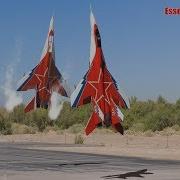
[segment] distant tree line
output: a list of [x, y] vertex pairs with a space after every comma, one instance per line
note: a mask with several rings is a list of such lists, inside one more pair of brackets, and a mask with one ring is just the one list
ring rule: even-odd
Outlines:
[[[92, 112], [91, 104], [87, 105], [77, 108], [71, 108], [69, 103], [64, 103], [63, 108], [57, 120], [51, 120], [48, 116], [48, 111], [44, 109], [37, 109], [36, 111], [28, 113], [24, 113], [24, 104], [20, 105], [14, 108], [13, 112], [7, 112], [2, 106], [0, 109], [0, 134], [4, 134], [29, 133], [44, 132], [47, 128], [51, 127], [55, 129], [60, 129], [64, 130], [77, 125], [85, 126]], [[140, 101], [135, 97], [130, 97], [130, 104], [131, 108], [127, 110], [122, 110], [125, 116], [123, 123], [125, 130], [131, 130], [143, 132], [150, 130], [154, 132], [155, 131], [160, 131], [168, 127], [175, 127], [180, 130], [180, 99], [175, 102], [177, 103], [169, 103], [166, 99], [160, 96], [154, 101], [150, 100], [144, 101]]]

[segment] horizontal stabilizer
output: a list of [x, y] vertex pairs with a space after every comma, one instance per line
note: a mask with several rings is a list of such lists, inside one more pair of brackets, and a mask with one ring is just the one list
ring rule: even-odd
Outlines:
[[18, 87], [17, 91], [25, 91], [31, 89], [35, 89], [38, 83], [38, 79], [37, 78], [34, 74], [34, 72], [37, 66], [34, 68], [34, 69], [23, 77], [18, 84], [19, 85], [19, 89]]
[[90, 118], [85, 129], [86, 136], [87, 135], [88, 135], [96, 128], [99, 123], [101, 123], [101, 122], [97, 113], [93, 112], [93, 113]]
[[27, 105], [27, 107], [26, 105], [24, 112], [25, 110], [25, 113], [32, 111], [30, 110], [35, 110], [36, 106], [36, 98], [34, 97]]
[[119, 132], [123, 135], [124, 133], [123, 127], [122, 127], [121, 123], [123, 120], [124, 116], [121, 111], [113, 101], [111, 98], [111, 104], [112, 112], [111, 117], [112, 125], [115, 129], [115, 130]]
[[123, 135], [124, 134], [124, 130], [121, 124], [120, 123], [116, 123], [118, 124], [113, 125], [116, 130], [117, 131]]

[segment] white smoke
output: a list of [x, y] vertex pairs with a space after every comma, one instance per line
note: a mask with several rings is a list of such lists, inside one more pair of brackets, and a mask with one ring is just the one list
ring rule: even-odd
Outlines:
[[2, 89], [5, 99], [5, 107], [7, 110], [8, 111], [13, 111], [14, 107], [22, 103], [23, 102], [23, 98], [17, 93], [15, 87], [14, 89], [15, 77], [15, 73], [16, 65], [21, 62], [22, 46], [22, 41], [20, 39], [16, 39], [15, 44], [15, 50], [13, 56], [14, 61], [9, 65], [7, 67], [5, 73], [5, 79], [1, 89]]
[[60, 114], [63, 107], [63, 105], [65, 101], [69, 101], [69, 99], [58, 94], [59, 93], [53, 92], [51, 96], [51, 103], [48, 114], [49, 118], [53, 120], [57, 119], [57, 118]]
[[65, 89], [68, 96], [68, 97], [61, 96], [61, 95], [56, 92], [52, 92], [51, 97], [51, 106], [50, 104], [48, 115], [50, 119], [55, 120], [57, 119], [61, 112], [63, 107], [64, 102], [70, 102], [70, 98], [69, 98], [71, 94], [71, 90], [68, 84], [68, 82], [67, 82], [70, 77], [70, 74], [67, 72], [69, 72], [69, 68], [70, 66], [65, 65], [67, 66], [63, 69], [67, 69], [65, 71], [61, 71], [63, 79], [62, 80], [61, 84], [64, 88]]
[[61, 101], [61, 98], [58, 93], [54, 92], [53, 92], [51, 96], [51, 104], [50, 106], [48, 115], [50, 119], [54, 120], [57, 119], [57, 118], [61, 112], [61, 109], [62, 111], [64, 101]]
[[6, 70], [5, 77], [5, 83], [3, 87], [2, 87], [5, 98], [5, 107], [7, 110], [8, 111], [13, 111], [14, 107], [22, 103], [23, 101], [23, 100], [22, 96], [18, 95], [16, 91], [13, 87], [14, 74], [14, 70], [13, 66], [8, 66]]
[[63, 103], [65, 102], [61, 101], [61, 97], [60, 99], [58, 93], [54, 92], [53, 92], [51, 96], [51, 104], [50, 106], [48, 115], [50, 119], [54, 120], [57, 119], [58, 115], [59, 115], [63, 107]]

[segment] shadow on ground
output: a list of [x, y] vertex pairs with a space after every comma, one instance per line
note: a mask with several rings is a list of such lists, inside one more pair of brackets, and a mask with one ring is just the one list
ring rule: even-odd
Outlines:
[[61, 166], [74, 166], [87, 165], [101, 164], [104, 164], [104, 162], [77, 162], [75, 163], [63, 163], [58, 165]]
[[147, 169], [143, 169], [141, 170], [140, 170], [132, 172], [124, 173], [125, 174], [110, 175], [101, 177], [101, 178], [108, 179], [116, 179], [114, 178], [119, 179], [117, 178], [122, 179], [126, 179], [130, 177], [137, 177], [144, 178], [143, 174], [144, 175], [153, 174], [155, 173], [147, 172]]

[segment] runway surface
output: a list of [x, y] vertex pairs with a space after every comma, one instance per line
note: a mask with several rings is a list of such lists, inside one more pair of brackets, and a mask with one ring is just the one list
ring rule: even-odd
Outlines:
[[[65, 152], [51, 151], [45, 150], [27, 149], [30, 147], [34, 148], [39, 146], [43, 147], [52, 146], [51, 144], [42, 144], [34, 143], [20, 144], [0, 143], [0, 180], [35, 180], [33, 179], [42, 180], [71, 180], [69, 179], [78, 180], [87, 180], [120, 179], [141, 179], [143, 178], [149, 180], [157, 179], [160, 180], [180, 180], [180, 161], [155, 160], [151, 160], [139, 158], [100, 155]], [[53, 144], [53, 146], [70, 146], [72, 145], [67, 145]]]

